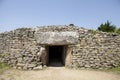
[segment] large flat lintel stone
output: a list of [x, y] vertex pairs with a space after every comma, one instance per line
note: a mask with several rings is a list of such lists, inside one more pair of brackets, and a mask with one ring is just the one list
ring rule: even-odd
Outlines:
[[42, 44], [51, 45], [63, 45], [76, 44], [78, 42], [78, 38], [79, 36], [78, 32], [68, 31], [64, 31], [66, 32], [36, 32], [35, 35], [36, 40], [38, 44]]

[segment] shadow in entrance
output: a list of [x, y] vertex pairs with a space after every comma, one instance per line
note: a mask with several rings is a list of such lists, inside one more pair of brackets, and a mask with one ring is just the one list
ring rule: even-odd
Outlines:
[[63, 52], [64, 49], [64, 46], [49, 46], [49, 62], [48, 66], [56, 67], [60, 67], [64, 66], [63, 61], [63, 57], [62, 59], [63, 55], [64, 50]]

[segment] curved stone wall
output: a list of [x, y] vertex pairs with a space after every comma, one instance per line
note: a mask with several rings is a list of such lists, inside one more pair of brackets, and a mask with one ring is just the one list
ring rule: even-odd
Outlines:
[[69, 51], [69, 54], [72, 56], [69, 64], [68, 67], [77, 68], [92, 68], [97, 69], [110, 68], [117, 67], [120, 63], [120, 35], [112, 33], [108, 33], [90, 30], [85, 29], [73, 26], [67, 26], [63, 25], [65, 26], [48, 26], [33, 28], [21, 28], [13, 31], [2, 33], [0, 35], [0, 61], [2, 62], [6, 62], [12, 66], [12, 67], [20, 69], [42, 69], [43, 63], [40, 59], [38, 53], [40, 52], [40, 48], [43, 47], [45, 47], [45, 45], [39, 44], [38, 45], [37, 40], [35, 36], [36, 32], [36, 31], [43, 32], [63, 32], [68, 31], [78, 32], [79, 34], [79, 36], [77, 44], [69, 45], [70, 48], [71, 46], [71, 51]]

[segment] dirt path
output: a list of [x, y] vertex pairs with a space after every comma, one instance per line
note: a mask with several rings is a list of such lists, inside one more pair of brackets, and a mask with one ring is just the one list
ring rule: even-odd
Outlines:
[[33, 71], [28, 71], [14, 70], [10, 70], [5, 72], [1, 75], [0, 76], [0, 80], [120, 80], [120, 76], [112, 73], [103, 72], [99, 71], [83, 70], [75, 70], [67, 69], [63, 67], [49, 67], [49, 68], [45, 70]]

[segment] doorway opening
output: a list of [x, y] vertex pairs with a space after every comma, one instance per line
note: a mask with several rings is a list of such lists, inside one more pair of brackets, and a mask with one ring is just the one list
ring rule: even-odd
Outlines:
[[51, 66], [59, 66], [57, 67], [62, 66], [64, 66], [65, 54], [65, 47], [63, 46], [48, 46], [48, 56], [49, 54], [48, 59], [49, 57], [48, 61], [48, 65]]

